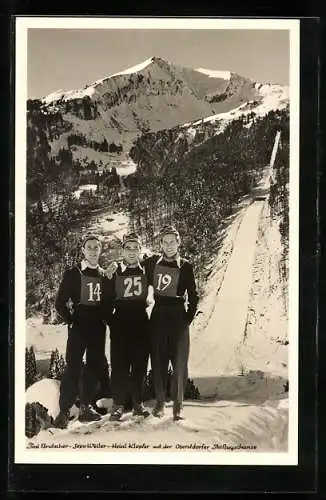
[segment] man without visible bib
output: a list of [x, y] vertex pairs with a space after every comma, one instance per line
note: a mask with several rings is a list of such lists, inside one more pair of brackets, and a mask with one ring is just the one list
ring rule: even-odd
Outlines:
[[133, 414], [146, 417], [150, 414], [143, 405], [143, 387], [148, 365], [149, 353], [149, 320], [146, 310], [147, 305], [148, 283], [147, 274], [144, 266], [139, 262], [140, 248], [140, 239], [134, 232], [123, 237], [123, 262], [119, 264], [110, 282], [111, 287], [110, 294], [114, 301], [114, 312], [111, 318], [110, 325], [111, 385], [114, 405], [109, 419], [114, 420], [120, 420], [130, 387], [131, 380], [131, 392], [133, 407]]
[[[173, 416], [175, 420], [182, 419], [181, 413], [184, 396], [184, 390], [188, 375], [187, 369], [189, 353], [189, 326], [195, 315], [198, 302], [198, 297], [192, 264], [179, 256], [180, 236], [177, 230], [171, 226], [164, 226], [159, 235], [162, 253], [151, 257], [146, 261], [149, 271], [150, 281], [153, 286], [155, 303], [151, 316], [151, 361], [156, 402], [153, 415], [159, 417], [163, 416], [166, 397], [168, 376], [168, 367], [171, 360], [173, 371], [171, 393], [173, 404]], [[188, 300], [187, 309], [185, 307], [185, 294]]]
[[80, 399], [79, 421], [86, 421], [100, 420], [101, 416], [95, 411], [91, 404], [93, 394], [104, 370], [106, 325], [112, 310], [112, 304], [109, 299], [108, 288], [109, 280], [104, 276], [104, 272], [99, 266], [99, 259], [101, 251], [101, 243], [97, 235], [87, 235], [83, 241], [82, 248], [84, 259], [81, 263], [65, 272], [56, 297], [56, 310], [68, 325], [68, 336], [66, 350], [66, 366], [61, 383], [59, 404], [60, 412], [54, 424], [58, 427], [65, 428], [68, 423], [70, 409], [75, 402], [79, 388], [83, 357], [86, 351], [86, 363], [82, 377], [82, 388]]

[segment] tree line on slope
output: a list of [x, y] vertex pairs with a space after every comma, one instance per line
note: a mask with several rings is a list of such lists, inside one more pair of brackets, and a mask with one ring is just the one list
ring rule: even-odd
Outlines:
[[[160, 226], [165, 223], [173, 223], [179, 228], [183, 238], [183, 252], [194, 264], [200, 292], [204, 292], [205, 282], [209, 272], [208, 265], [212, 255], [216, 254], [220, 232], [225, 220], [233, 211], [242, 196], [248, 194], [261, 178], [269, 161], [273, 146], [276, 131], [287, 123], [289, 113], [285, 110], [269, 113], [265, 118], [255, 120], [249, 128], [246, 117], [231, 122], [222, 133], [209, 139], [204, 143], [189, 151], [187, 155], [179, 154], [179, 150], [174, 148], [177, 157], [167, 157], [167, 138], [161, 130], [155, 140], [154, 134], [147, 134], [137, 140], [136, 149], [144, 153], [141, 159], [135, 155], [133, 159], [138, 159], [138, 171], [132, 176], [127, 181], [130, 188], [129, 207], [132, 228], [140, 233], [149, 247], [155, 247], [155, 236]], [[151, 168], [151, 160], [153, 156], [162, 163]], [[174, 137], [170, 132], [169, 137]]]
[[[73, 157], [72, 149], [76, 146], [89, 147], [95, 151], [120, 154], [123, 150], [123, 146], [114, 142], [108, 143], [107, 139], [103, 138], [102, 142], [87, 138], [83, 133], [70, 133], [73, 124], [63, 117], [64, 110], [60, 101], [47, 110], [40, 100], [27, 100], [27, 202], [33, 202], [46, 197], [54, 190], [59, 191], [65, 191], [68, 186], [79, 185], [81, 170], [89, 170], [92, 175], [99, 166], [96, 162], [85, 157], [83, 161]], [[66, 137], [67, 147], [60, 147], [55, 154], [53, 148], [53, 141], [58, 139], [63, 133]]]
[[277, 153], [273, 169], [274, 179], [271, 183], [269, 201], [271, 215], [274, 220], [279, 220], [279, 230], [281, 235], [282, 253], [280, 268], [280, 273], [284, 289], [284, 296], [288, 297], [289, 267], [289, 124], [285, 123], [281, 130], [281, 139], [280, 146]]
[[[155, 235], [158, 228], [165, 223], [174, 223], [179, 228], [183, 238], [183, 253], [194, 262], [200, 292], [203, 292], [206, 279], [210, 271], [208, 265], [211, 257], [217, 253], [219, 236], [225, 220], [236, 206], [241, 196], [247, 194], [260, 178], [271, 153], [276, 129], [288, 120], [288, 115], [286, 111], [271, 113], [263, 119], [257, 120], [248, 129], [246, 121], [240, 120], [230, 124], [222, 134], [210, 138], [203, 144], [192, 150], [172, 168], [166, 168], [163, 175], [148, 172], [143, 174], [143, 163], [139, 165], [139, 170], [124, 181], [129, 190], [124, 198], [117, 197], [117, 182], [107, 190], [103, 190], [102, 180], [98, 180], [98, 187], [102, 197], [98, 202], [102, 204], [107, 202], [114, 209], [122, 209], [130, 212], [131, 228], [140, 232], [147, 247], [155, 249]], [[27, 313], [45, 310], [45, 316], [49, 317], [48, 311], [52, 306], [59, 280], [65, 267], [75, 264], [80, 255], [78, 231], [72, 230], [79, 224], [87, 225], [89, 205], [83, 206], [81, 200], [75, 200], [69, 192], [69, 184], [55, 210], [50, 209], [46, 215], [36, 208], [27, 214]]]

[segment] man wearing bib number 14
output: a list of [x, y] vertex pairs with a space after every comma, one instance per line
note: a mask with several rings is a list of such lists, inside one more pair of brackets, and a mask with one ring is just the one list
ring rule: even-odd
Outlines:
[[[195, 315], [198, 302], [198, 295], [192, 266], [190, 262], [180, 257], [179, 250], [181, 241], [179, 233], [173, 226], [164, 226], [159, 234], [162, 255], [154, 255], [147, 260], [151, 284], [153, 285], [155, 305], [152, 311], [150, 322], [151, 328], [151, 360], [156, 404], [153, 410], [153, 415], [157, 417], [163, 417], [166, 396], [168, 375], [168, 365], [171, 360], [173, 371], [171, 393], [173, 404], [173, 416], [174, 420], [184, 419], [181, 414], [185, 387], [188, 375], [189, 339], [189, 326]], [[185, 310], [185, 293], [188, 301], [187, 308]]]
[[149, 319], [146, 311], [147, 305], [148, 285], [147, 274], [144, 266], [139, 261], [141, 245], [138, 235], [134, 233], [123, 236], [123, 261], [117, 265], [115, 273], [110, 281], [111, 287], [110, 294], [114, 302], [114, 311], [110, 323], [111, 383], [113, 399], [113, 405], [110, 420], [116, 421], [120, 420], [123, 413], [129, 387], [129, 373], [131, 370], [131, 394], [133, 406], [133, 415], [146, 417], [150, 415], [143, 405], [143, 385], [147, 370], [149, 355]]
[[102, 247], [100, 240], [96, 235], [90, 234], [85, 237], [82, 243], [82, 251], [84, 258], [80, 264], [65, 271], [56, 299], [56, 310], [68, 325], [68, 335], [66, 351], [66, 366], [60, 387], [60, 395], [59, 400], [60, 412], [54, 423], [55, 427], [66, 428], [68, 423], [70, 409], [75, 402], [78, 393], [83, 357], [86, 350], [86, 364], [83, 372], [79, 416], [79, 421], [90, 421], [99, 420], [101, 417], [91, 405], [92, 397], [103, 371], [105, 356], [105, 345], [106, 325], [112, 312], [112, 308], [109, 293], [109, 280], [105, 277], [104, 272], [99, 266], [99, 259]]

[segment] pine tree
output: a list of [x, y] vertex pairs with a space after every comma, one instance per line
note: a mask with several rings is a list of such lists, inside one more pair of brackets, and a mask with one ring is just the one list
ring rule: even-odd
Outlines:
[[27, 347], [25, 349], [25, 386], [26, 390], [31, 384], [30, 383], [30, 364], [29, 351]]
[[36, 433], [36, 411], [33, 405], [29, 403], [28, 402], [25, 406], [25, 433], [26, 437], [30, 438], [33, 437]]
[[28, 349], [27, 347], [25, 350], [25, 385], [26, 389], [30, 386], [36, 381], [37, 377], [37, 370], [35, 354], [33, 346], [32, 346]]
[[43, 324], [47, 324], [50, 323], [51, 319], [51, 302], [47, 293], [44, 298], [43, 307], [43, 312], [42, 310], [43, 316]]
[[109, 149], [107, 140], [106, 139], [105, 137], [102, 143], [102, 152], [108, 152]]
[[195, 386], [193, 380], [188, 378], [185, 390], [184, 399], [194, 400], [199, 399], [200, 399], [200, 393], [198, 387]]
[[57, 366], [57, 379], [61, 381], [65, 370], [66, 364], [64, 357], [61, 355], [60, 355]]
[[36, 358], [34, 348], [32, 345], [30, 348], [30, 355], [32, 370], [34, 382], [36, 380], [37, 376], [37, 371]]
[[48, 377], [52, 379], [58, 379], [59, 369], [59, 359], [60, 361], [59, 352], [57, 348], [51, 352], [50, 365], [49, 369], [49, 373]]

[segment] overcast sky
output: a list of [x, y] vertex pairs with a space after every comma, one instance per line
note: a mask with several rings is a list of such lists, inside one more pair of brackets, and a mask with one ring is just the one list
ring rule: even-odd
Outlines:
[[42, 97], [58, 89], [68, 90], [82, 88], [91, 82], [135, 65], [153, 56], [158, 56], [178, 65], [193, 68], [202, 67], [215, 70], [231, 70], [256, 81], [289, 84], [289, 32], [284, 30], [128, 30], [110, 29], [106, 30], [58, 29], [28, 29], [28, 98]]

